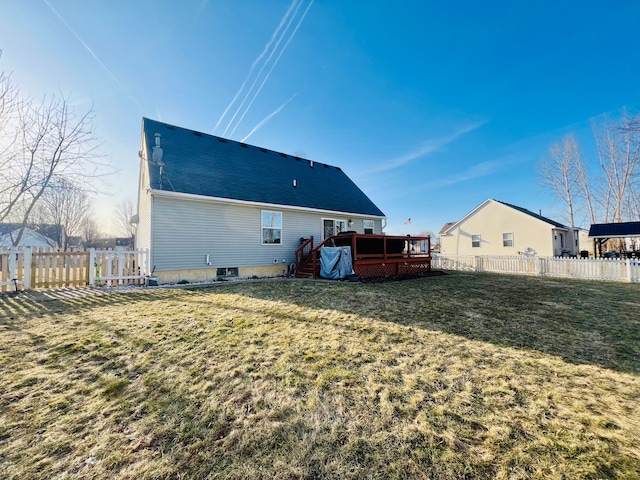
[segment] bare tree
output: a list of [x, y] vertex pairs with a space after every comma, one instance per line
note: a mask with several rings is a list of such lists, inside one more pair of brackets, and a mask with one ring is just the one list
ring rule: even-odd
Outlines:
[[[0, 72], [0, 162], [0, 222], [11, 219], [26, 226], [31, 215], [50, 185], [64, 180], [77, 185], [86, 185], [98, 176], [98, 168], [93, 122], [93, 107], [84, 113], [77, 114], [72, 107], [68, 98], [53, 96], [38, 103], [30, 99], [22, 100], [10, 77]], [[13, 243], [17, 245], [22, 237], [22, 230]]]
[[571, 226], [575, 226], [576, 211], [581, 191], [580, 175], [584, 173], [579, 148], [573, 135], [569, 134], [564, 137], [561, 142], [556, 142], [549, 147], [549, 155], [541, 163], [539, 167], [539, 175], [544, 188], [554, 193], [566, 206], [566, 216]]
[[91, 215], [86, 215], [82, 223], [81, 230], [82, 242], [85, 248], [93, 248], [97, 246], [100, 238], [101, 237], [101, 233], [97, 223], [92, 217]]
[[581, 160], [575, 163], [578, 185], [582, 202], [587, 211], [590, 224], [597, 223], [597, 218], [594, 195], [597, 190], [597, 186], [592, 186], [584, 161]]
[[610, 122], [606, 117], [603, 125], [594, 124], [594, 131], [600, 164], [606, 186], [602, 201], [602, 206], [605, 222], [621, 222], [630, 215], [629, 206], [633, 204], [638, 192], [634, 192], [634, 181], [640, 173], [640, 130], [632, 127], [638, 121], [624, 113], [619, 123]]
[[115, 222], [118, 229], [119, 233], [128, 238], [132, 239], [135, 234], [135, 226], [131, 223], [131, 219], [135, 212], [135, 207], [133, 201], [130, 199], [123, 199], [118, 205], [115, 214]]
[[42, 206], [43, 216], [47, 223], [52, 223], [60, 226], [61, 236], [59, 243], [64, 250], [68, 250], [70, 238], [75, 235], [79, 234], [86, 217], [90, 214], [91, 206], [86, 193], [82, 189], [66, 180], [60, 179], [51, 182], [42, 197]]
[[539, 173], [542, 185], [563, 201], [567, 208], [567, 218], [573, 227], [578, 212], [585, 210], [591, 223], [604, 222], [619, 222], [637, 218], [640, 211], [640, 119], [623, 113], [620, 120], [614, 122], [606, 118], [600, 123], [592, 123], [598, 162], [592, 162], [600, 166], [594, 174], [588, 174], [587, 163], [583, 157], [573, 135], [565, 136], [562, 141], [552, 145], [549, 150], [549, 156], [540, 163]]

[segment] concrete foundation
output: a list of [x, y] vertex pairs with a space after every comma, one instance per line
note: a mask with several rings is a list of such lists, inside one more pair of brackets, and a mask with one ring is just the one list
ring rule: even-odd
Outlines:
[[[204, 269], [193, 269], [165, 271], [155, 271], [154, 274], [158, 279], [158, 284], [163, 284], [178, 283], [185, 280], [190, 283], [201, 282], [210, 282], [218, 280], [217, 268], [206, 268]], [[256, 277], [261, 278], [282, 276], [287, 274], [288, 270], [288, 265], [284, 264], [277, 264], [277, 265], [245, 267], [238, 267], [238, 276], [220, 277], [226, 280], [240, 279], [244, 279]]]

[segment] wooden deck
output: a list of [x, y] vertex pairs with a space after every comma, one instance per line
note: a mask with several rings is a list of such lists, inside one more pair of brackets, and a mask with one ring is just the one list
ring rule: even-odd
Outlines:
[[354, 233], [346, 233], [328, 238], [315, 247], [312, 238], [304, 239], [296, 252], [296, 277], [318, 278], [320, 273], [320, 258], [319, 249], [325, 246], [350, 246], [354, 271], [355, 275], [365, 278], [372, 277], [388, 277], [402, 275], [411, 275], [431, 271], [431, 237], [396, 236], [382, 235], [369, 235]]

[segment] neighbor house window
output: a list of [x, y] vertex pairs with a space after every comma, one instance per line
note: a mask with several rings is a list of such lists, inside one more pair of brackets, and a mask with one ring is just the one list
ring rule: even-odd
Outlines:
[[262, 244], [281, 244], [282, 240], [282, 213], [274, 211], [262, 211]]
[[364, 220], [363, 222], [364, 234], [373, 234], [374, 232], [374, 221], [370, 220]]
[[513, 233], [503, 233], [503, 247], [513, 247]]
[[480, 235], [472, 235], [472, 247], [480, 247], [480, 244], [481, 240]]

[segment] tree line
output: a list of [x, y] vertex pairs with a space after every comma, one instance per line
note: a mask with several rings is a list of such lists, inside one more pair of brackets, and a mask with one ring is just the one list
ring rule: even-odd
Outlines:
[[557, 196], [562, 202], [565, 208], [565, 218], [571, 226], [575, 226], [585, 219], [591, 224], [600, 223], [615, 223], [640, 220], [640, 116], [630, 114], [624, 110], [616, 120], [606, 116], [592, 122], [594, 144], [593, 155], [587, 155], [573, 134], [568, 134], [550, 146], [547, 156], [541, 161], [538, 174], [543, 187]]
[[[19, 244], [26, 228], [48, 224], [58, 226], [58, 238], [54, 239], [61, 248], [67, 249], [71, 238], [80, 237], [83, 246], [94, 246], [102, 234], [100, 225], [96, 222], [90, 198], [90, 193], [98, 193], [101, 179], [114, 173], [99, 151], [99, 144], [95, 134], [93, 106], [84, 111], [78, 111], [67, 96], [54, 94], [38, 100], [23, 95], [12, 80], [12, 76], [0, 69], [0, 224], [10, 223], [17, 226], [17, 234], [12, 237], [14, 246]], [[134, 206], [130, 200], [124, 200], [118, 205], [114, 220], [123, 236], [133, 236], [134, 231], [129, 222]]]

